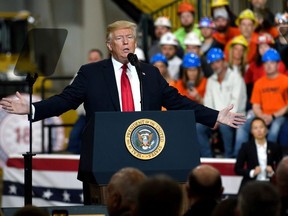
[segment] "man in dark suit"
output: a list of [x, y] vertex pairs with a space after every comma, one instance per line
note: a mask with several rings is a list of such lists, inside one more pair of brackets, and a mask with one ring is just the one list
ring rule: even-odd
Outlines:
[[[117, 21], [107, 26], [107, 31], [106, 44], [111, 54], [111, 58], [94, 63], [87, 64], [81, 67], [73, 82], [63, 90], [61, 94], [50, 97], [49, 99], [34, 103], [31, 111], [31, 115], [34, 121], [44, 119], [53, 116], [57, 116], [71, 109], [76, 109], [83, 101], [88, 123], [94, 112], [104, 111], [108, 112], [123, 111], [127, 110], [123, 106], [125, 102], [121, 92], [122, 88], [121, 82], [123, 69], [122, 68], [123, 64], [127, 65], [127, 74], [130, 83], [132, 94], [132, 107], [129, 111], [141, 111], [141, 103], [144, 110], [161, 110], [162, 106], [169, 110], [194, 110], [196, 121], [213, 128], [215, 124], [222, 123], [237, 128], [245, 122], [244, 115], [230, 112], [234, 105], [229, 106], [221, 111], [217, 111], [196, 103], [180, 95], [175, 88], [169, 86], [156, 67], [144, 63], [140, 63], [140, 67], [142, 71], [143, 89], [143, 101], [141, 101], [140, 85], [136, 70], [128, 61], [127, 55], [134, 52], [137, 45], [136, 38], [136, 24], [126, 21]], [[17, 99], [3, 98], [0, 103], [3, 109], [9, 113], [20, 114], [30, 114], [29, 103], [23, 98], [19, 92], [16, 92]], [[81, 154], [88, 152], [91, 147], [83, 144], [81, 153], [78, 177], [80, 181], [91, 183], [91, 176], [87, 175], [85, 164], [92, 163], [91, 158]], [[85, 201], [85, 192], [84, 194], [84, 203]]]

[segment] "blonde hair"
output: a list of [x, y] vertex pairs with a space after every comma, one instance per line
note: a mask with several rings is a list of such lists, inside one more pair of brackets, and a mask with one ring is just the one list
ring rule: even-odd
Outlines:
[[135, 23], [124, 20], [118, 20], [120, 21], [116, 21], [107, 26], [106, 33], [106, 41], [107, 43], [110, 42], [111, 38], [113, 32], [119, 29], [131, 29], [133, 31], [133, 35], [136, 39], [137, 31], [137, 25]]

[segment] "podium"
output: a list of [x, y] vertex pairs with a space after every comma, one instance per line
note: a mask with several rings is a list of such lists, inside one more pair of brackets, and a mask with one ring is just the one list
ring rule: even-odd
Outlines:
[[182, 110], [175, 111], [152, 111], [130, 112], [95, 112], [94, 116], [88, 123], [83, 135], [83, 141], [79, 166], [78, 179], [94, 184], [105, 185], [108, 183], [111, 177], [115, 172], [124, 167], [136, 167], [143, 171], [146, 175], [165, 174], [170, 176], [178, 182], [185, 182], [191, 169], [200, 164], [200, 155], [195, 122], [194, 111]]

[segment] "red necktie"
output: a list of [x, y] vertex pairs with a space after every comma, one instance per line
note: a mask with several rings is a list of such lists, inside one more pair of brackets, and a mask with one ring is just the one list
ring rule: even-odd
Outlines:
[[121, 88], [122, 106], [122, 110], [123, 112], [134, 111], [134, 104], [132, 92], [130, 82], [128, 77], [126, 73], [127, 71], [127, 64], [123, 64], [122, 68], [121, 83]]

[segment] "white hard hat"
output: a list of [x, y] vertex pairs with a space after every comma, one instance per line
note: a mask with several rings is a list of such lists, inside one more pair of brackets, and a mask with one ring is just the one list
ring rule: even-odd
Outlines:
[[159, 17], [155, 20], [154, 25], [155, 26], [164, 26], [170, 28], [172, 27], [171, 23], [169, 19], [169, 18], [162, 16], [160, 17]]
[[140, 61], [145, 61], [146, 60], [145, 57], [144, 52], [141, 48], [137, 47], [136, 46], [135, 51], [134, 55], [135, 53]]
[[202, 44], [202, 43], [199, 37], [196, 33], [192, 32], [188, 33], [185, 37], [184, 42], [185, 45], [190, 45], [201, 46]]
[[178, 46], [178, 41], [176, 37], [173, 33], [169, 32], [168, 32], [164, 34], [163, 34], [160, 39], [160, 45], [173, 45]]

